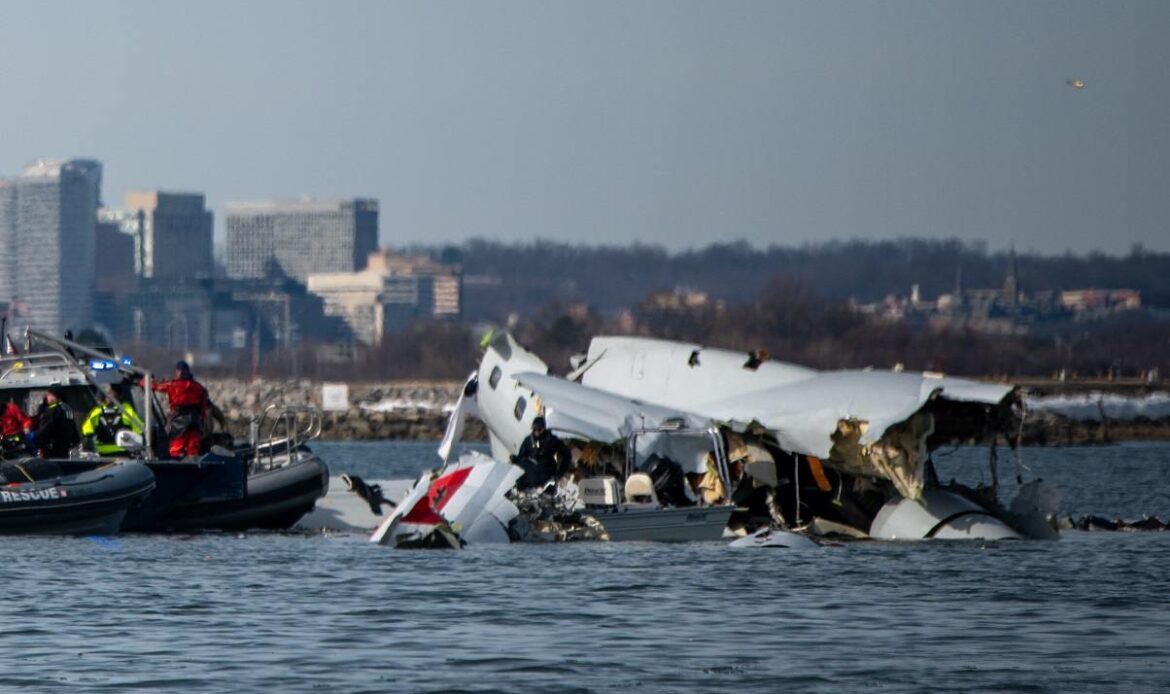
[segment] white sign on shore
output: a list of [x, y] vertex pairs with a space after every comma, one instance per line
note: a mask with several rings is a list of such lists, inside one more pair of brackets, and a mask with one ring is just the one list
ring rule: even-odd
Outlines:
[[342, 412], [349, 410], [348, 385], [343, 383], [326, 383], [321, 385], [321, 401], [323, 410], [329, 412]]

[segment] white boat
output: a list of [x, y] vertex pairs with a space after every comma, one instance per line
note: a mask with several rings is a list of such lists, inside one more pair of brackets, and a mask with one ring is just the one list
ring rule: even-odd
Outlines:
[[588, 513], [602, 525], [610, 541], [695, 542], [709, 542], [723, 539], [725, 529], [734, 509], [733, 505], [723, 505], [711, 507], [668, 507], [625, 504], [602, 510], [592, 510]]

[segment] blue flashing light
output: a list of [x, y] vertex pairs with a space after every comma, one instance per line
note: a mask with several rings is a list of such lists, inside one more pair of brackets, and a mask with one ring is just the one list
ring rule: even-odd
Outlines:
[[117, 364], [112, 360], [92, 359], [89, 364], [90, 369], [94, 371], [102, 371], [113, 370], [117, 368]]
[[124, 366], [132, 366], [133, 364], [131, 357], [127, 356], [122, 356], [120, 359], [120, 363]]

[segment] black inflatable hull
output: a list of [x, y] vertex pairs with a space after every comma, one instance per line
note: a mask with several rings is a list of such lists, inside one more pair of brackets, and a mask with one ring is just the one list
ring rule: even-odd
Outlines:
[[155, 476], [157, 486], [152, 494], [130, 509], [121, 528], [126, 531], [150, 531], [165, 530], [170, 519], [176, 510], [208, 503], [244, 499], [247, 495], [247, 461], [231, 455], [208, 454], [198, 461], [153, 460], [146, 463]]
[[0, 487], [0, 534], [52, 534], [105, 535], [118, 533], [128, 509], [150, 494], [155, 488], [155, 477], [143, 463], [132, 461], [118, 461], [78, 472], [70, 470], [58, 477]]
[[139, 530], [166, 531], [276, 529], [287, 529], [313, 508], [316, 500], [324, 495], [328, 488], [329, 471], [325, 463], [315, 455], [307, 454], [300, 457], [296, 462], [274, 469], [253, 473], [246, 479], [246, 493], [242, 498], [200, 501], [176, 504], [145, 527], [134, 528]]

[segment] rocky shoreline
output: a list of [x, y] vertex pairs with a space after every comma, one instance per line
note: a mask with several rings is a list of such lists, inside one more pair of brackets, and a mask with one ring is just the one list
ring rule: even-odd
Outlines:
[[[458, 399], [462, 383], [447, 381], [397, 381], [381, 383], [348, 383], [348, 406], [345, 410], [324, 412], [321, 437], [330, 440], [439, 440], [444, 432], [449, 412]], [[1042, 410], [1030, 413], [1021, 432], [1024, 445], [1051, 446], [1074, 445], [1096, 445], [1135, 440], [1170, 440], [1170, 417], [1138, 417], [1122, 419], [1079, 420]], [[253, 414], [259, 414], [270, 404], [322, 406], [322, 384], [305, 379], [276, 381], [246, 381], [234, 379], [213, 379], [204, 382], [215, 402], [226, 413], [233, 436], [243, 439], [248, 436]], [[464, 439], [487, 441], [487, 431], [479, 421], [470, 421]]]
[[[322, 438], [330, 440], [437, 440], [442, 438], [450, 410], [457, 402], [462, 382], [400, 381], [387, 383], [348, 383], [348, 406], [345, 410], [323, 412]], [[276, 404], [322, 406], [322, 384], [307, 380], [253, 381], [208, 379], [204, 382], [213, 400], [225, 412], [233, 437], [248, 438], [253, 415], [258, 416], [269, 406]], [[480, 422], [469, 422], [464, 435], [465, 440], [487, 440], [487, 431]]]
[[1104, 419], [1100, 421], [1079, 420], [1047, 412], [1033, 412], [1025, 422], [1021, 438], [1022, 444], [1032, 446], [1070, 446], [1105, 445], [1128, 441], [1170, 441], [1170, 418]]

